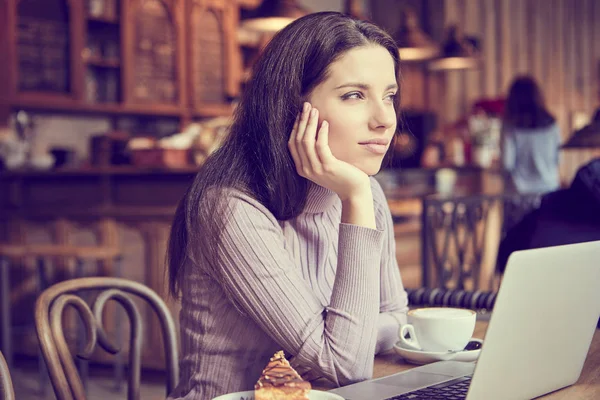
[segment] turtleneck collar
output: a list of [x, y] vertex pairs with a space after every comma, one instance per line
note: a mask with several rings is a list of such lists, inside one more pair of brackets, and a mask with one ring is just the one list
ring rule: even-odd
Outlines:
[[307, 200], [304, 210], [305, 213], [322, 213], [329, 209], [335, 204], [340, 201], [336, 193], [311, 181], [309, 181]]

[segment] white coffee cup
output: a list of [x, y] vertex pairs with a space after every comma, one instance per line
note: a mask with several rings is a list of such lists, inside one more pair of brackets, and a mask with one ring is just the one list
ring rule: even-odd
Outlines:
[[[476, 321], [476, 314], [473, 310], [457, 308], [438, 308], [432, 307], [428, 308], [415, 309], [408, 312], [408, 319], [409, 323], [401, 326], [399, 330], [399, 337], [402, 347], [407, 349], [434, 352], [460, 351], [463, 350], [473, 335]], [[407, 331], [411, 337], [409, 339], [405, 338]]]

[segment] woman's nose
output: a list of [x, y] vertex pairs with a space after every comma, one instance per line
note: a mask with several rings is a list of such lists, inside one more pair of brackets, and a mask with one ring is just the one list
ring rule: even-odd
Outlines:
[[386, 130], [394, 126], [396, 122], [396, 114], [395, 110], [393, 106], [383, 101], [378, 102], [372, 106], [371, 117], [370, 121], [371, 129], [380, 130]]

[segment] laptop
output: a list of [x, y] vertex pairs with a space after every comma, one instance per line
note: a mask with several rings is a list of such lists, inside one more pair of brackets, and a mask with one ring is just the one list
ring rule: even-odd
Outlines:
[[573, 384], [578, 381], [600, 316], [600, 241], [582, 243], [514, 252], [509, 259], [478, 361], [474, 362], [441, 361], [382, 378], [362, 382], [335, 389], [331, 391], [349, 400], [418, 399], [434, 399], [443, 398], [489, 400], [531, 399]]

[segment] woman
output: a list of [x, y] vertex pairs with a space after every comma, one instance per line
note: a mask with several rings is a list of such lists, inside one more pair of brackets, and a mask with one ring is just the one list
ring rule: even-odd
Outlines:
[[284, 350], [294, 367], [307, 376], [324, 376], [340, 386], [371, 377], [375, 353], [392, 347], [397, 338], [398, 324], [404, 321], [408, 303], [396, 262], [392, 219], [382, 190], [371, 176], [377, 173], [397, 127], [399, 61], [396, 44], [386, 33], [370, 23], [358, 21], [337, 12], [315, 13], [299, 19], [277, 34], [263, 52], [236, 112], [230, 134], [221, 148], [208, 160], [179, 205], [172, 228], [169, 246], [169, 273], [172, 294], [182, 294], [181, 327], [181, 381], [172, 396], [188, 399], [209, 399], [219, 394], [252, 389], [269, 359], [277, 350]]
[[552, 191], [557, 189], [559, 185], [559, 150], [561, 138], [559, 127], [554, 118], [546, 109], [541, 92], [536, 83], [531, 77], [524, 76], [516, 78], [511, 86], [507, 100], [503, 124], [503, 166], [510, 174], [517, 190], [521, 193], [543, 193]]

